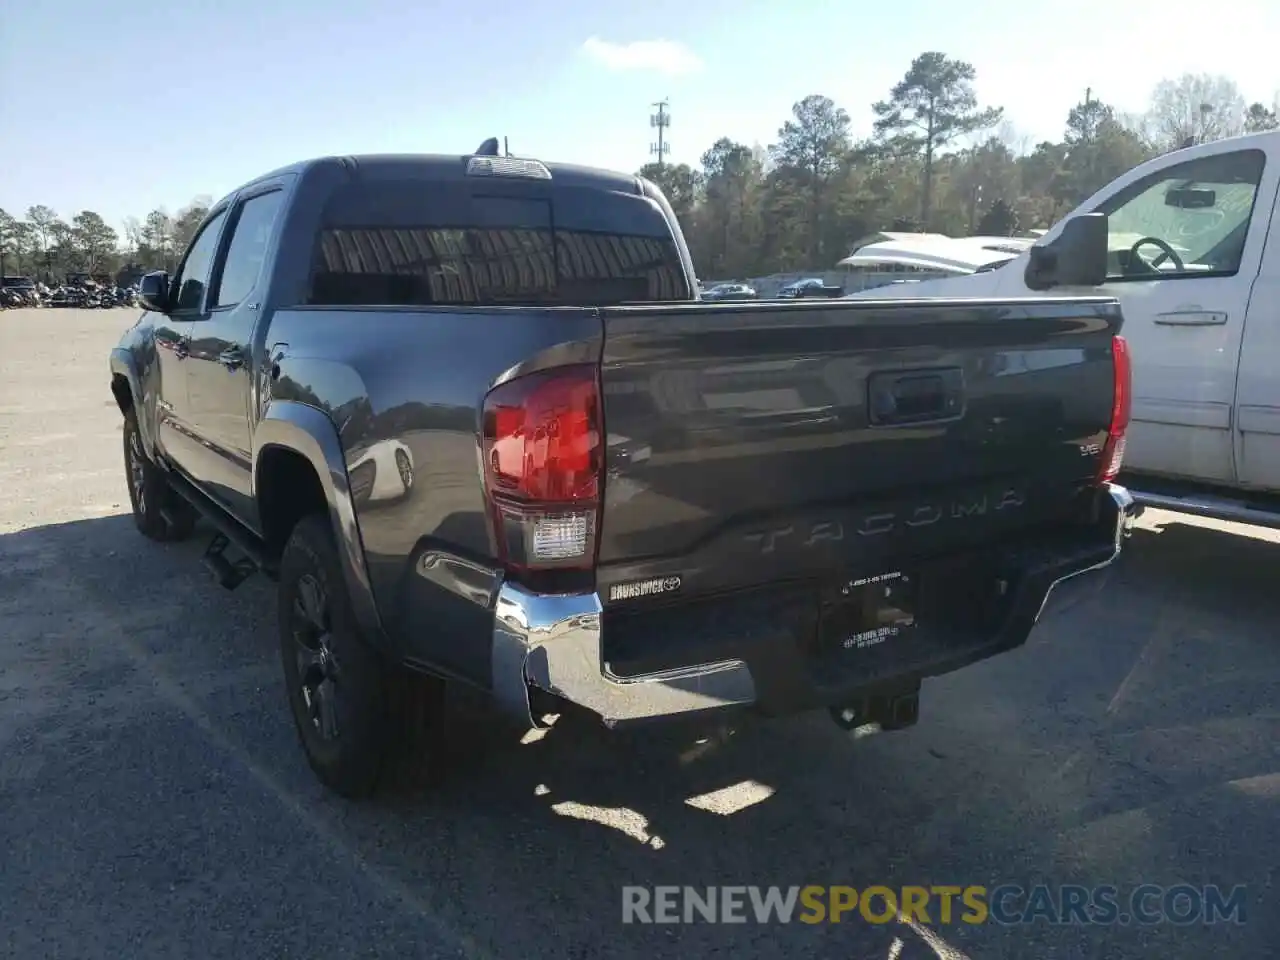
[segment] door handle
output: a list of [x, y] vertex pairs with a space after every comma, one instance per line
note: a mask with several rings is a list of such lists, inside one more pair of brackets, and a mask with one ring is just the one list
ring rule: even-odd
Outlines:
[[1157, 314], [1155, 318], [1155, 323], [1161, 325], [1202, 326], [1223, 325], [1227, 322], [1228, 316], [1226, 312], [1220, 311], [1207, 311], [1195, 306], [1189, 306]]
[[242, 366], [245, 360], [245, 355], [242, 347], [237, 345], [224, 350], [219, 356], [219, 362], [229, 370], [235, 370]]

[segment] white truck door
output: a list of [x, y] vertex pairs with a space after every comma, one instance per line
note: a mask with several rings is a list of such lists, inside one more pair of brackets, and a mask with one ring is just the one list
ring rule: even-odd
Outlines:
[[[1040, 244], [1056, 239], [1066, 218], [1090, 211], [1109, 214], [1110, 271], [1102, 288], [1053, 290], [1049, 294], [1104, 293], [1120, 300], [1126, 319], [1123, 332], [1132, 349], [1134, 395], [1124, 463], [1128, 471], [1230, 484], [1249, 482], [1280, 489], [1280, 393], [1280, 378], [1264, 371], [1280, 359], [1280, 307], [1280, 235], [1272, 241], [1269, 282], [1254, 291], [1280, 177], [1280, 133], [1273, 132], [1207, 143], [1167, 154], [1140, 165], [1103, 187], [1045, 235]], [[864, 297], [1020, 297], [1037, 295], [1025, 286], [1026, 253], [988, 273], [866, 291]], [[1236, 407], [1246, 305], [1260, 317], [1270, 310], [1271, 322], [1250, 336], [1243, 364], [1255, 364], [1256, 376], [1241, 379], [1240, 407]], [[1241, 458], [1248, 446], [1254, 466], [1245, 467]]]
[[[1264, 149], [1223, 141], [1188, 150], [1161, 166], [1160, 159], [1133, 172], [1087, 208], [1109, 215], [1109, 271], [1103, 291], [1119, 298], [1126, 317], [1124, 333], [1133, 351], [1133, 407], [1124, 465], [1128, 470], [1228, 484], [1236, 481], [1233, 421], [1237, 369], [1249, 295], [1258, 271], [1276, 188], [1278, 162], [1267, 163]], [[1256, 199], [1266, 199], [1255, 212]]]
[[[1239, 482], [1243, 486], [1271, 492], [1280, 492], [1280, 229], [1271, 229], [1267, 237], [1260, 268], [1249, 298], [1238, 373], [1235, 418], [1236, 463]], [[1280, 198], [1259, 196], [1256, 216], [1260, 217], [1269, 210], [1272, 224], [1280, 217]], [[1280, 156], [1272, 155], [1272, 163], [1280, 166]]]

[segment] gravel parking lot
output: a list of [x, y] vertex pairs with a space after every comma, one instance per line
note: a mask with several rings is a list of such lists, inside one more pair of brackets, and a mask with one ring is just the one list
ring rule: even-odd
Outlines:
[[[822, 715], [754, 726], [691, 749], [672, 737], [613, 736], [591, 729], [558, 729], [533, 743], [464, 701], [451, 710], [447, 757], [438, 783], [409, 779], [377, 803], [352, 806], [324, 792], [306, 769], [284, 702], [271, 623], [272, 585], [258, 578], [227, 594], [199, 566], [203, 537], [175, 547], [148, 543], [131, 526], [121, 458], [120, 418], [108, 390], [107, 353], [134, 312], [41, 310], [0, 312], [0, 954], [24, 958], [296, 957], [813, 958], [1185, 958], [1269, 956], [1280, 933], [1280, 635], [1280, 549], [1269, 531], [1147, 514], [1104, 599], [1039, 629], [1024, 650], [925, 685], [918, 728], [853, 741]], [[623, 884], [1114, 884], [1247, 884], [1246, 922], [1213, 926], [900, 924], [622, 926]]]

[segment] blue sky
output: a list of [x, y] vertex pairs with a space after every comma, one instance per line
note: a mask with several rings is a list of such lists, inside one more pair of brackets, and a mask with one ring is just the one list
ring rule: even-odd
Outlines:
[[68, 217], [84, 207], [97, 210], [113, 224], [161, 205], [173, 211], [199, 194], [219, 196], [260, 172], [313, 155], [378, 151], [468, 152], [489, 135], [508, 136], [514, 153], [632, 170], [648, 160], [651, 102], [671, 98], [673, 160], [693, 162], [720, 135], [767, 146], [795, 101], [812, 92], [830, 95], [850, 112], [856, 134], [870, 131], [870, 102], [884, 96], [917, 53], [933, 48], [975, 63], [983, 103], [1004, 105], [1015, 133], [1029, 142], [1059, 136], [1066, 111], [1092, 86], [1095, 95], [1133, 112], [1142, 109], [1156, 80], [1189, 71], [1230, 74], [1248, 98], [1271, 102], [1280, 83], [1274, 44], [1280, 33], [1280, 2], [1237, 0], [1215, 6], [1181, 0], [1126, 5], [1098, 0], [874, 3], [870, 0], [644, 0], [515, 0], [485, 4], [445, 4], [407, 0], [46, 0], [7, 4], [0, 40], [0, 206], [16, 214], [41, 201]]

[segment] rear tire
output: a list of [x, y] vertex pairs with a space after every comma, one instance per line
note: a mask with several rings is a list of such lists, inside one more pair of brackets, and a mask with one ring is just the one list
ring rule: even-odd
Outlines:
[[278, 587], [278, 628], [286, 691], [298, 736], [312, 771], [323, 784], [346, 799], [362, 799], [375, 793], [394, 763], [433, 720], [444, 695], [442, 682], [421, 678], [387, 661], [362, 635], [353, 613], [329, 519], [319, 513], [301, 519], [294, 529], [282, 555]]
[[148, 538], [160, 542], [182, 540], [191, 534], [197, 519], [196, 510], [173, 491], [165, 474], [146, 454], [135, 412], [131, 409], [125, 413], [123, 432], [123, 445], [126, 477], [134, 520], [139, 531]]

